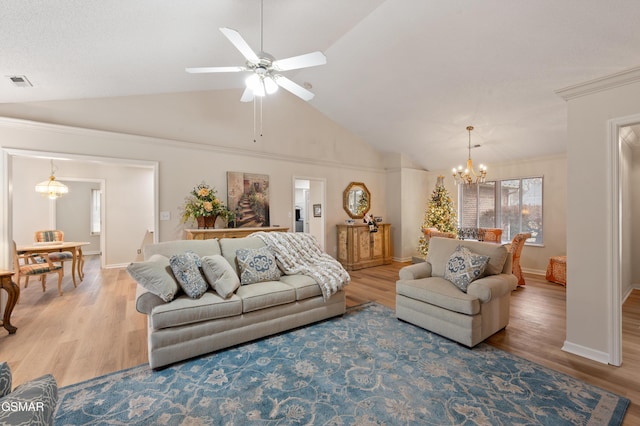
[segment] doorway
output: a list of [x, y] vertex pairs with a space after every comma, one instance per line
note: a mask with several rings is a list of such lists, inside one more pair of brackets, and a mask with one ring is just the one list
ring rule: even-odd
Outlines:
[[640, 249], [634, 242], [640, 234], [640, 227], [634, 225], [634, 213], [640, 212], [640, 197], [635, 195], [640, 184], [640, 168], [636, 166], [640, 161], [640, 116], [635, 116], [609, 120], [609, 136], [612, 153], [611, 157], [612, 183], [612, 254], [613, 274], [610, 291], [610, 319], [611, 331], [609, 339], [610, 364], [618, 366], [622, 364], [622, 304], [633, 289], [638, 288], [640, 280], [640, 268], [634, 262], [635, 253]]
[[[34, 229], [62, 228], [60, 221], [65, 214], [57, 211], [57, 205], [64, 203], [66, 196], [52, 202], [35, 193], [33, 186], [41, 177], [43, 168], [48, 169], [49, 160], [53, 159], [57, 165], [56, 179], [72, 186], [83, 182], [98, 183], [100, 188], [101, 228], [99, 234], [99, 248], [86, 248], [101, 255], [101, 267], [106, 268], [124, 267], [138, 258], [142, 245], [157, 241], [158, 179], [158, 162], [33, 151], [4, 149], [11, 182], [6, 188], [12, 188], [6, 210], [7, 226], [11, 231], [7, 241], [15, 240], [18, 244], [32, 242]], [[70, 216], [77, 222], [80, 216], [89, 217], [89, 212], [81, 214], [79, 204], [72, 203]], [[92, 239], [78, 236], [73, 238], [84, 242]], [[72, 239], [67, 230], [65, 230], [65, 239]], [[91, 233], [88, 223], [84, 233]], [[86, 194], [88, 209], [90, 195]]]
[[322, 250], [325, 250], [325, 226], [326, 206], [325, 197], [326, 180], [318, 178], [298, 177], [294, 177], [293, 192], [293, 201], [292, 230], [311, 234], [316, 238]]
[[[69, 186], [69, 193], [51, 202], [49, 207], [54, 211], [50, 212], [51, 221], [49, 229], [60, 229], [65, 231], [65, 240], [74, 241], [85, 241], [90, 243], [82, 249], [85, 255], [99, 255], [104, 251], [103, 231], [103, 221], [105, 204], [104, 197], [105, 179], [69, 178], [61, 177], [57, 180]], [[101, 259], [101, 267], [104, 268], [104, 263]]]

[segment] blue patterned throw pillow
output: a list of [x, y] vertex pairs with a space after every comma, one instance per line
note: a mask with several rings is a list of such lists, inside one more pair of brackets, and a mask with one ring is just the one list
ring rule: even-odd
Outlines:
[[200, 257], [192, 251], [188, 251], [183, 254], [173, 255], [170, 259], [170, 265], [176, 279], [186, 294], [193, 299], [200, 298], [206, 291], [208, 286], [200, 271], [201, 263]]
[[264, 247], [256, 249], [237, 249], [236, 256], [240, 272], [240, 280], [242, 285], [251, 284], [266, 281], [270, 281], [279, 280], [281, 273], [277, 265], [276, 260], [274, 255], [269, 247]]
[[459, 244], [455, 250], [449, 258], [445, 271], [444, 278], [452, 283], [462, 291], [466, 293], [468, 287], [475, 279], [480, 278], [489, 260], [488, 256], [479, 255], [470, 251], [469, 249]]

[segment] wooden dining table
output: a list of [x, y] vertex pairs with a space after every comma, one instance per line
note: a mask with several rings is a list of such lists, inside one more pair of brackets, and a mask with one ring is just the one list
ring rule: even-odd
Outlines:
[[84, 259], [82, 249], [83, 246], [91, 244], [88, 242], [81, 242], [65, 241], [63, 242], [51, 242], [33, 243], [29, 245], [23, 245], [17, 246], [17, 251], [19, 255], [27, 255], [57, 252], [64, 252], [68, 251], [72, 253], [72, 277], [74, 286], [77, 286], [76, 275], [76, 271], [81, 282], [84, 277]]

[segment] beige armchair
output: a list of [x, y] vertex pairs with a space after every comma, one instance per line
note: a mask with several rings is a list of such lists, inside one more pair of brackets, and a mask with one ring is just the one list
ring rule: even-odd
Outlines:
[[[512, 272], [511, 257], [505, 245], [472, 241], [455, 240], [435, 237], [431, 239], [426, 261], [401, 268], [396, 285], [396, 315], [398, 319], [411, 323], [470, 347], [474, 346], [493, 334], [506, 327], [509, 321], [511, 292], [517, 287], [517, 281]], [[445, 278], [448, 261], [459, 245], [467, 248], [476, 254], [489, 257], [488, 262], [483, 273], [469, 284], [465, 292]]]

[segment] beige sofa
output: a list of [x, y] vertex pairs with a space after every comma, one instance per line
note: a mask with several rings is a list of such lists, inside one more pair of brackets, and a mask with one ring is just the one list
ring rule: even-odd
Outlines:
[[[505, 245], [441, 238], [431, 238], [426, 262], [410, 265], [400, 270], [399, 279], [396, 284], [396, 312], [397, 318], [424, 328], [467, 346], [471, 348], [508, 325], [510, 312], [510, 294], [517, 286], [517, 279], [511, 272], [511, 256]], [[466, 293], [444, 278], [447, 262], [458, 245], [466, 247], [474, 253], [490, 257], [483, 274], [477, 279], [469, 284]]]
[[[278, 281], [269, 281], [241, 286], [225, 299], [210, 287], [200, 298], [194, 299], [183, 293], [168, 302], [138, 283], [136, 299], [136, 310], [148, 316], [148, 354], [150, 367], [157, 368], [176, 362], [342, 314], [347, 310], [344, 290], [340, 290], [325, 301], [322, 291], [314, 279], [308, 275], [282, 275]], [[236, 250], [243, 248], [255, 249], [266, 246], [262, 240], [250, 237], [206, 240], [184, 240], [165, 242], [144, 246], [144, 258], [147, 263], [161, 255], [169, 259], [173, 254], [185, 253], [188, 249], [200, 256], [222, 255], [237, 273]], [[165, 268], [167, 276], [171, 274], [171, 268]], [[141, 265], [133, 263], [129, 268]]]

